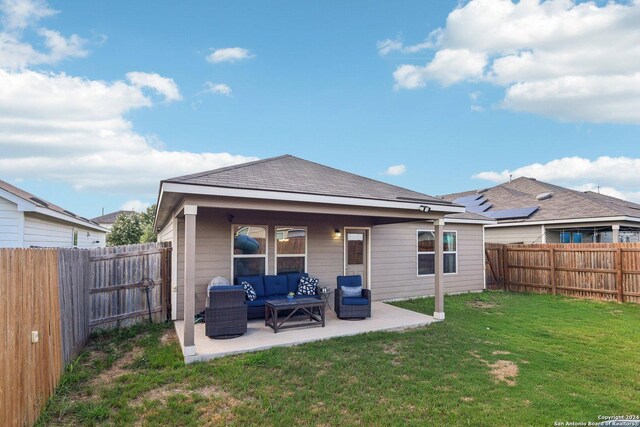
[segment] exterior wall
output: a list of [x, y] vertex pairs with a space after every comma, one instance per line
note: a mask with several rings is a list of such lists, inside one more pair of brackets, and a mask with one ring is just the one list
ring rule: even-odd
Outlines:
[[[332, 215], [316, 215], [292, 213], [239, 211], [234, 212], [233, 225], [268, 225], [267, 262], [267, 274], [275, 274], [275, 226], [303, 226], [307, 228], [307, 272], [320, 280], [320, 285], [335, 288], [337, 276], [343, 274], [344, 269], [343, 258], [343, 238], [333, 238], [335, 228], [341, 229], [346, 226], [372, 226], [371, 221], [367, 218]], [[206, 288], [211, 279], [217, 276], [221, 276], [231, 280], [232, 250], [231, 225], [228, 219], [229, 211], [203, 208], [199, 207], [197, 216], [196, 233], [196, 312], [203, 310], [206, 302]], [[184, 310], [183, 282], [184, 278], [184, 222], [181, 222], [178, 231], [177, 262], [177, 318], [182, 318]]]
[[38, 246], [39, 247], [73, 247], [73, 231], [78, 230], [78, 248], [86, 248], [105, 247], [106, 233], [97, 231], [68, 223], [53, 221], [41, 216], [25, 213], [24, 230], [24, 247]]
[[487, 226], [485, 229], [485, 238], [487, 243], [499, 243], [503, 244], [514, 243], [523, 243], [527, 244], [534, 243], [543, 243], [542, 230], [541, 225], [522, 225], [524, 226], [502, 227], [495, 227]]
[[[221, 276], [231, 280], [232, 256], [231, 225], [268, 225], [267, 264], [267, 274], [275, 274], [276, 268], [275, 251], [275, 226], [303, 226], [307, 228], [307, 272], [320, 280], [320, 286], [335, 288], [337, 276], [344, 273], [344, 235], [339, 238], [334, 238], [334, 230], [346, 227], [371, 227], [371, 286], [374, 299], [381, 300], [434, 295], [434, 277], [417, 277], [417, 229], [434, 229], [431, 223], [410, 223], [375, 226], [369, 218], [347, 216], [245, 211], [236, 211], [231, 224], [229, 220], [229, 211], [199, 207], [196, 222], [196, 284], [195, 307], [196, 313], [204, 309], [206, 297], [206, 288], [212, 277]], [[458, 241], [458, 273], [445, 276], [445, 292], [452, 293], [484, 289], [484, 251], [482, 225], [450, 224], [444, 228], [448, 231], [457, 231]], [[174, 248], [174, 254], [177, 258], [175, 281], [177, 292], [175, 319], [183, 318], [184, 306], [183, 282], [184, 278], [184, 221], [180, 218], [177, 231], [178, 241]], [[169, 235], [166, 227], [159, 235]]]
[[172, 241], [173, 231], [173, 222], [169, 221], [165, 228], [158, 233], [157, 238], [158, 242], [170, 242]]
[[[433, 230], [433, 224], [413, 222], [409, 223], [375, 226], [373, 230], [371, 266], [372, 276], [372, 294], [374, 299], [381, 300], [408, 298], [435, 294], [434, 276], [417, 276], [417, 230]], [[457, 231], [457, 274], [444, 274], [444, 293], [455, 293], [480, 290], [484, 289], [484, 249], [482, 225], [464, 224], [445, 224], [444, 231]]]
[[0, 248], [23, 247], [22, 243], [21, 232], [18, 232], [23, 221], [23, 213], [18, 211], [15, 203], [0, 197]]

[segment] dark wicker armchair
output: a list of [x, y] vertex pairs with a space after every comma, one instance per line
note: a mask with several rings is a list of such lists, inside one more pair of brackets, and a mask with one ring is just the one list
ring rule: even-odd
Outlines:
[[352, 276], [337, 276], [337, 287], [334, 298], [336, 316], [341, 319], [354, 318], [362, 318], [371, 317], [371, 291], [363, 288], [360, 296], [350, 297], [344, 295], [344, 287], [362, 287], [362, 278], [358, 275]]
[[205, 335], [211, 338], [231, 338], [239, 336], [247, 332], [247, 307], [245, 293], [241, 286], [219, 286], [210, 289], [208, 305], [205, 309]]

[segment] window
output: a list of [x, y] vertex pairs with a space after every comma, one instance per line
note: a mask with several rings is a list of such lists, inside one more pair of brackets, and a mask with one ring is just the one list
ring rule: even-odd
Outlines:
[[77, 247], [78, 245], [78, 230], [74, 229], [73, 228], [72, 239], [73, 247]]
[[232, 257], [233, 277], [251, 275], [262, 275], [266, 274], [267, 257], [267, 226], [232, 225], [232, 230], [233, 248]]
[[276, 274], [296, 272], [306, 272], [306, 255], [307, 231], [305, 227], [276, 227]]
[[[435, 231], [418, 230], [417, 235], [417, 250], [418, 266], [417, 270], [418, 276], [427, 275], [431, 275], [435, 273]], [[457, 233], [454, 231], [445, 231], [443, 234], [443, 270], [444, 274], [452, 274], [457, 272]]]

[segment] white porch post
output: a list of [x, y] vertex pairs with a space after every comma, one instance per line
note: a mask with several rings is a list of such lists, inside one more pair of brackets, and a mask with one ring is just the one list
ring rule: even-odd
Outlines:
[[613, 225], [612, 226], [612, 241], [613, 243], [617, 243], [619, 242], [619, 238], [620, 226], [621, 225], [615, 224]]
[[185, 234], [184, 243], [185, 247], [184, 258], [184, 329], [183, 333], [184, 343], [184, 352], [185, 356], [195, 355], [194, 333], [195, 295], [195, 277], [196, 229], [196, 225], [197, 205], [184, 205], [185, 225]]
[[445, 316], [444, 309], [443, 259], [443, 235], [444, 219], [438, 219], [434, 221], [435, 233], [435, 292], [435, 308], [433, 318], [440, 320], [444, 320]]

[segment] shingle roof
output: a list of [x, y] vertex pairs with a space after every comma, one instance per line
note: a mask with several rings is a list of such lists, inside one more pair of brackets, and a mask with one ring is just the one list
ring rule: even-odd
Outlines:
[[121, 214], [129, 215], [135, 213], [135, 211], [121, 210], [113, 212], [98, 217], [92, 218], [91, 221], [101, 224], [113, 224], [118, 216]]
[[[469, 191], [444, 195], [444, 199], [452, 201], [462, 197], [480, 193], [485, 197], [492, 206], [487, 212], [503, 209], [508, 209], [538, 206], [540, 208], [527, 218], [517, 222], [574, 219], [586, 219], [602, 217], [621, 216], [640, 217], [640, 205], [620, 199], [588, 191], [584, 192], [573, 190], [527, 177], [520, 177], [509, 182], [486, 189]], [[542, 200], [535, 199], [541, 193], [553, 193], [552, 197]], [[510, 220], [502, 220], [498, 222], [510, 222]]]
[[0, 189], [7, 191], [7, 192], [36, 206], [48, 209], [55, 212], [88, 224], [94, 227], [99, 226], [98, 224], [86, 218], [77, 215], [56, 205], [8, 183], [0, 179]]
[[444, 205], [449, 205], [453, 203], [438, 198], [336, 169], [289, 155], [271, 158], [165, 180], [163, 182], [244, 189], [263, 190], [283, 192], [385, 200], [409, 200]]

